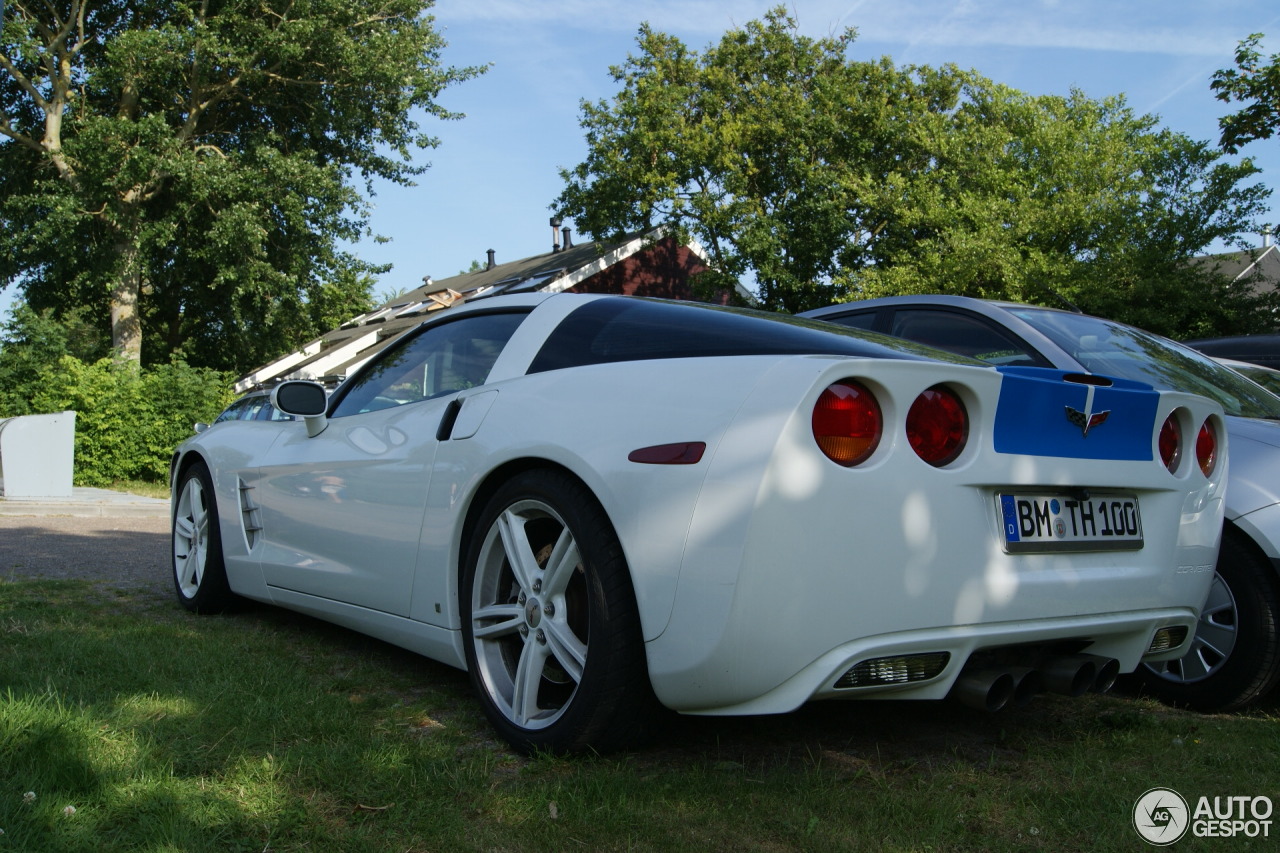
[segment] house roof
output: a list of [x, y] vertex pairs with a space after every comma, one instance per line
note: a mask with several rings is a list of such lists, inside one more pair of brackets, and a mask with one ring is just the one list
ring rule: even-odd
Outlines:
[[1232, 282], [1255, 282], [1275, 288], [1280, 288], [1280, 249], [1274, 244], [1267, 241], [1262, 247], [1207, 256], [1197, 259], [1198, 263], [1208, 266], [1222, 275], [1230, 278]]
[[[495, 263], [493, 250], [489, 251], [490, 263], [485, 268], [440, 280], [424, 277], [424, 284], [364, 314], [355, 317], [295, 351], [242, 377], [234, 387], [239, 393], [288, 378], [305, 378], [335, 382], [354, 371], [404, 333], [420, 324], [425, 315], [460, 302], [502, 294], [538, 291], [563, 292], [654, 244], [664, 236], [660, 228], [648, 232], [628, 235], [614, 242], [587, 242], [572, 246], [566, 232], [565, 246], [547, 253], [501, 264]], [[696, 243], [687, 247], [705, 262], [706, 254]]]

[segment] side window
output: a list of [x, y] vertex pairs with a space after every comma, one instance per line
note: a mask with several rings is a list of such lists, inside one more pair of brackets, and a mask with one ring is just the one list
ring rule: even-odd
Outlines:
[[222, 412], [218, 416], [213, 423], [217, 424], [225, 421], [242, 419], [245, 411], [252, 401], [252, 398], [245, 397], [235, 401]]
[[442, 396], [483, 384], [504, 346], [526, 315], [521, 312], [471, 315], [431, 326], [386, 350], [368, 369], [353, 379], [330, 416], [340, 417], [403, 405]]
[[980, 318], [950, 311], [900, 308], [895, 312], [890, 334], [951, 352], [972, 357], [997, 365], [1047, 366], [1048, 362], [1015, 337]]
[[255, 420], [276, 421], [290, 421], [295, 419], [291, 416], [283, 413], [270, 404], [269, 400], [254, 416]]
[[249, 420], [261, 419], [261, 413], [264, 408], [270, 408], [269, 396], [264, 395], [259, 395], [253, 399], [248, 407], [239, 415], [240, 419]]
[[841, 315], [821, 319], [847, 327], [868, 331], [874, 331], [877, 312], [875, 310]]

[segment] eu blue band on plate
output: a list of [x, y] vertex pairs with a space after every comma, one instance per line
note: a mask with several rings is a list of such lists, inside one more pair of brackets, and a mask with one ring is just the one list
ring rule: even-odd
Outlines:
[[1009, 493], [1000, 496], [1003, 523], [1005, 527], [1005, 538], [1007, 542], [1020, 542], [1020, 528], [1018, 523], [1015, 497]]
[[1108, 387], [1063, 381], [1068, 372], [1044, 368], [998, 367], [1003, 379], [994, 426], [994, 449], [1001, 453], [1104, 460], [1153, 460], [1153, 435], [1160, 394], [1145, 383], [1112, 378]]

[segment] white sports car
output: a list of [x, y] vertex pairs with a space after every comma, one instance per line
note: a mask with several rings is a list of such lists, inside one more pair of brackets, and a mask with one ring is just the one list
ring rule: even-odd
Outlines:
[[1058, 309], [958, 296], [917, 294], [860, 301], [809, 311], [805, 316], [856, 328], [881, 331], [1001, 365], [1039, 365], [1069, 371], [1127, 378], [1161, 388], [1201, 394], [1220, 403], [1224, 410], [1227, 439], [1231, 446], [1232, 470], [1224, 502], [1226, 519], [1215, 575], [1192, 642], [1181, 658], [1148, 662], [1136, 671], [1144, 690], [1168, 702], [1208, 711], [1233, 710], [1270, 694], [1280, 677], [1280, 399], [1203, 355], [1164, 338], [1106, 319]]
[[1184, 653], [1211, 580], [1222, 522], [1226, 467], [1222, 410], [1203, 398], [1126, 381], [1039, 369], [998, 369], [901, 342], [792, 318], [704, 306], [609, 296], [535, 294], [478, 300], [435, 314], [364, 364], [328, 400], [321, 385], [293, 380], [275, 388], [272, 403], [292, 421], [226, 421], [186, 441], [173, 457], [173, 567], [178, 599], [192, 611], [218, 611], [239, 595], [310, 613], [468, 670], [492, 725], [519, 750], [607, 750], [632, 741], [660, 705], [689, 714], [775, 714], [823, 698], [959, 698], [992, 709], [1043, 688], [1069, 693], [1107, 686], [1117, 672]]

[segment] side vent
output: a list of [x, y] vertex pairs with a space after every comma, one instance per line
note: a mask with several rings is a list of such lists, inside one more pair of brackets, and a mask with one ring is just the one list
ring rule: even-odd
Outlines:
[[238, 483], [239, 503], [244, 536], [249, 552], [254, 549], [262, 531], [260, 510], [252, 495], [255, 487], [240, 479]]

